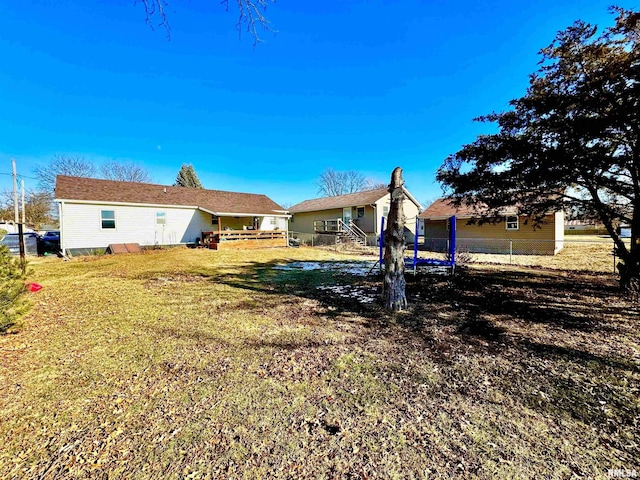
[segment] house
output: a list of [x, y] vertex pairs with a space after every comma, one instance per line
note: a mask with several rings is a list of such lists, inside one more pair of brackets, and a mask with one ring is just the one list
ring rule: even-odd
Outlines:
[[[325, 234], [340, 235], [344, 234], [361, 243], [375, 245], [380, 232], [381, 218], [387, 216], [390, 204], [390, 195], [386, 187], [342, 195], [306, 200], [291, 207], [289, 211], [292, 215], [290, 229], [295, 232], [309, 234]], [[403, 207], [406, 220], [406, 228], [412, 237], [415, 233], [415, 220], [422, 207], [418, 201], [404, 188], [405, 198]]]
[[580, 234], [591, 235], [606, 234], [606, 230], [603, 223], [592, 219], [575, 219], [571, 220], [565, 220], [565, 234]]
[[453, 215], [456, 215], [457, 243], [457, 250], [475, 253], [525, 254], [556, 255], [564, 246], [564, 213], [560, 211], [547, 213], [540, 225], [535, 225], [530, 217], [519, 215], [515, 207], [503, 209], [501, 217], [494, 222], [480, 222], [483, 208], [475, 209], [463, 205], [456, 207], [447, 200], [438, 199], [418, 216], [424, 223], [424, 242], [426, 250], [445, 251], [449, 225], [447, 219]]
[[137, 243], [142, 246], [198, 244], [206, 243], [211, 248], [239, 248], [287, 245], [287, 228], [289, 216], [286, 210], [265, 195], [222, 191], [64, 176], [58, 176], [56, 180], [55, 200], [58, 204], [62, 251], [66, 253], [88, 253], [93, 250], [103, 250], [111, 244]]

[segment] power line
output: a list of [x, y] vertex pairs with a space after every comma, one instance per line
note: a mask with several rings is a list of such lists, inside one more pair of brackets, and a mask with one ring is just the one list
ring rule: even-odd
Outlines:
[[[34, 180], [38, 180], [38, 178], [36, 177], [32, 177], [24, 175], [18, 174], [17, 173], [17, 177], [22, 178], [30, 179]], [[11, 173], [0, 173], [0, 175], [10, 176], [14, 175]]]

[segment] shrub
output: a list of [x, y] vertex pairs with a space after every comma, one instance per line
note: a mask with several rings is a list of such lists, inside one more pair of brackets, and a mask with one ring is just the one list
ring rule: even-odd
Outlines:
[[28, 304], [24, 295], [24, 276], [19, 260], [11, 256], [7, 247], [0, 244], [0, 334], [5, 334], [11, 327], [15, 325], [16, 320], [26, 311]]

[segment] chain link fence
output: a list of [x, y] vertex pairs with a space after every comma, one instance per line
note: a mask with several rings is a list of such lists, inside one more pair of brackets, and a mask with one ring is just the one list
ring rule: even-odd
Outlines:
[[[614, 243], [608, 236], [584, 235], [572, 235], [559, 242], [546, 240], [512, 239], [457, 238], [457, 256], [456, 260], [459, 265], [470, 264], [490, 264], [545, 268], [569, 271], [577, 271], [600, 274], [617, 274], [616, 264], [619, 260], [613, 255]], [[322, 247], [343, 251], [347, 245], [341, 244], [335, 235], [289, 232], [290, 245], [295, 246], [300, 245], [314, 247]], [[419, 237], [418, 248], [418, 256], [422, 258], [446, 259], [448, 238], [427, 238]], [[368, 241], [368, 254], [377, 255], [377, 236], [369, 236]], [[413, 255], [413, 244], [407, 244], [406, 256]]]
[[[334, 247], [338, 249], [345, 246], [345, 245], [352, 246], [354, 242], [350, 241], [344, 237], [340, 237], [334, 234], [314, 234], [295, 232], [289, 232], [289, 245], [292, 246], [328, 247]], [[378, 235], [368, 235], [366, 241], [366, 247], [376, 247], [378, 244]]]
[[[458, 238], [456, 246], [457, 251], [478, 254], [519, 255], [553, 255], [564, 249], [564, 242], [560, 242], [544, 240], [496, 239], [474, 238]], [[419, 248], [423, 250], [437, 252], [446, 252], [448, 249], [448, 238], [430, 238], [422, 242]]]
[[[456, 247], [458, 263], [478, 263], [514, 265], [596, 273], [616, 273], [617, 258], [613, 255], [614, 243], [610, 238], [605, 236], [580, 236], [574, 235], [561, 241], [522, 239], [502, 239], [458, 238]], [[448, 238], [428, 239], [419, 246], [419, 256], [428, 258], [433, 255], [440, 259], [447, 250]]]
[[327, 247], [335, 247], [338, 243], [338, 236], [331, 234], [314, 234], [295, 232], [289, 232], [289, 246]]

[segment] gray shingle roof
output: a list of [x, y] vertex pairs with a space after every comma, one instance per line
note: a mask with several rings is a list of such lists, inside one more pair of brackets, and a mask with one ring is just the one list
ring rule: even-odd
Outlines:
[[186, 206], [194, 206], [216, 213], [227, 213], [265, 215], [283, 214], [285, 209], [263, 194], [255, 194], [159, 185], [142, 183], [126, 182], [67, 176], [58, 175], [56, 181], [55, 196], [57, 200], [143, 204]]

